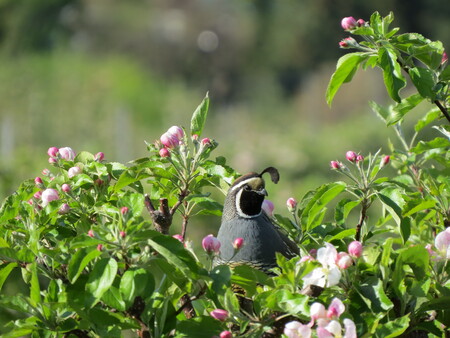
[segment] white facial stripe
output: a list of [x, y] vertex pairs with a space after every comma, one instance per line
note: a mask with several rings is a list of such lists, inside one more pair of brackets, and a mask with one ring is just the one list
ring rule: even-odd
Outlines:
[[[236, 205], [236, 209], [239, 216], [245, 218], [254, 218], [260, 216], [262, 212], [262, 209], [259, 214], [253, 215], [246, 215], [242, 210], [240, 207], [240, 200], [242, 192], [242, 190], [240, 190], [236, 195], [236, 199], [235, 201]], [[243, 183], [245, 183], [244, 181]]]
[[234, 186], [230, 189], [232, 191], [237, 189], [248, 183], [250, 181], [256, 178], [254, 177], [250, 177], [252, 178], [249, 178], [241, 182]]

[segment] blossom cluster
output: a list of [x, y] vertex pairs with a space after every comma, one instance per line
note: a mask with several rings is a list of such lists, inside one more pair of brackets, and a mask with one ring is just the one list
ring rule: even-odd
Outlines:
[[311, 321], [305, 325], [298, 321], [292, 321], [285, 324], [284, 333], [288, 338], [308, 338], [312, 336], [314, 324], [316, 326], [316, 333], [318, 338], [344, 337], [345, 338], [357, 338], [355, 322], [348, 318], [343, 319], [344, 329], [339, 320], [340, 316], [345, 312], [345, 306], [340, 299], [334, 297], [327, 310], [323, 304], [316, 302], [311, 305], [310, 310], [310, 315]]
[[[163, 134], [161, 136], [159, 141], [160, 143], [159, 155], [162, 157], [170, 157], [170, 150], [176, 149], [181, 145], [185, 144], [185, 133], [182, 127], [176, 126], [172, 126]], [[201, 147], [206, 147], [212, 143], [211, 139], [207, 138], [203, 138], [200, 142]], [[192, 140], [197, 143], [198, 142], [198, 135], [193, 135]]]
[[324, 247], [318, 249], [315, 257], [310, 252], [310, 255], [303, 256], [299, 262], [300, 263], [308, 261], [316, 261], [320, 263], [322, 267], [317, 267], [305, 276], [303, 278], [304, 285], [316, 285], [322, 287], [330, 287], [338, 284], [342, 275], [341, 271], [346, 269], [353, 265], [355, 259], [361, 257], [363, 249], [362, 244], [358, 241], [354, 241], [349, 244], [346, 252], [338, 252], [334, 245], [326, 242]]

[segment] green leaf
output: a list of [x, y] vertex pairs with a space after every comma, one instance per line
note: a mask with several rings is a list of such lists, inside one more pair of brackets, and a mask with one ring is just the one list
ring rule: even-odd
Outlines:
[[439, 138], [439, 137], [427, 142], [425, 141], [420, 141], [415, 147], [411, 149], [411, 153], [412, 152], [416, 154], [420, 154], [428, 150], [436, 149], [440, 148], [444, 148], [448, 149], [450, 146], [450, 140], [446, 138]]
[[33, 305], [35, 306], [41, 302], [40, 288], [37, 269], [37, 264], [38, 263], [34, 262], [33, 263], [29, 265], [31, 271], [30, 292], [30, 298]]
[[406, 217], [404, 217], [401, 219], [400, 228], [400, 232], [403, 242], [403, 244], [405, 244], [409, 238], [411, 233], [411, 223], [410, 218]]
[[345, 182], [336, 182], [332, 183], [323, 185], [316, 190], [304, 209], [301, 214], [301, 224], [305, 227], [307, 231], [312, 230], [315, 226], [320, 225], [320, 221], [323, 216], [323, 212], [325, 211], [325, 206], [338, 195], [345, 190], [346, 186]]
[[372, 278], [366, 280], [360, 287], [360, 294], [364, 296], [366, 300], [370, 302], [370, 310], [375, 313], [383, 312], [391, 309], [395, 306], [388, 297], [387, 297], [383, 288], [383, 282], [379, 279], [375, 277], [370, 277]]
[[207, 115], [209, 108], [209, 97], [207, 92], [205, 97], [200, 104], [196, 109], [193, 114], [191, 120], [191, 135], [198, 135], [199, 138], [201, 135], [206, 121]]
[[375, 332], [375, 336], [378, 337], [388, 338], [397, 337], [401, 335], [405, 332], [409, 325], [410, 319], [410, 314], [409, 314], [402, 317], [396, 319], [385, 324], [382, 324], [378, 326]]
[[371, 108], [377, 115], [380, 118], [386, 123], [386, 126], [388, 123], [389, 118], [390, 120], [391, 111], [373, 101], [369, 101], [369, 105]]
[[[136, 171], [131, 170], [127, 170], [123, 172], [122, 172], [113, 189], [114, 193], [119, 191], [125, 187], [132, 185], [139, 182], [141, 180], [150, 176], [150, 173], [146, 171], [145, 170], [136, 172]], [[140, 187], [136, 190], [141, 190]]]
[[436, 204], [436, 201], [432, 200], [417, 200], [419, 201], [414, 201], [414, 203], [408, 203], [404, 209], [403, 212], [403, 216], [406, 217], [410, 216], [420, 211], [433, 208]]
[[120, 311], [124, 311], [128, 308], [127, 307], [124, 301], [118, 288], [114, 286], [111, 286], [103, 295], [101, 299], [105, 304]]
[[90, 292], [96, 299], [100, 299], [105, 292], [110, 288], [116, 276], [118, 268], [117, 261], [112, 258], [103, 258], [96, 262], [91, 273], [89, 274], [89, 278], [86, 287], [86, 291]]
[[356, 53], [350, 53], [343, 56], [339, 59], [337, 63], [336, 70], [333, 74], [328, 85], [326, 93], [326, 100], [330, 107], [335, 95], [342, 84], [351, 81], [352, 78], [359, 65], [369, 57], [367, 53], [354, 52]]
[[83, 271], [86, 266], [94, 259], [101, 255], [101, 251], [94, 249], [82, 248], [75, 253], [72, 257], [69, 263], [68, 270], [68, 277], [69, 281], [73, 284], [77, 279]]
[[350, 237], [351, 238], [352, 236], [353, 238], [356, 233], [356, 229], [354, 228], [350, 229], [347, 229], [340, 232], [327, 240], [327, 242], [331, 242], [335, 240], [339, 240]]
[[136, 297], [139, 296], [145, 297], [147, 295], [151, 295], [154, 289], [154, 281], [152, 276], [144, 269], [140, 268], [141, 269], [130, 269], [125, 272], [122, 277], [120, 283], [120, 291], [123, 297], [122, 297], [128, 307], [132, 305]]
[[182, 243], [175, 239], [170, 236], [160, 235], [156, 236], [148, 239], [148, 244], [160, 254], [172, 265], [181, 270], [182, 273], [187, 277], [196, 279], [200, 271], [198, 264], [194, 258], [184, 247]]
[[340, 201], [336, 207], [335, 212], [335, 220], [338, 225], [341, 225], [345, 223], [345, 221], [349, 214], [351, 210], [357, 206], [362, 202], [358, 200], [357, 201], [353, 201], [349, 199], [344, 199]]
[[409, 97], [401, 100], [401, 102], [395, 105], [390, 111], [389, 117], [387, 119], [387, 125], [391, 125], [395, 124], [403, 118], [408, 112], [414, 108], [420, 103], [423, 101], [423, 97], [418, 94], [414, 94]]
[[434, 73], [429, 69], [418, 67], [413, 68], [409, 69], [409, 74], [413, 83], [422, 97], [428, 98], [432, 101], [434, 101], [436, 95], [433, 89], [434, 85], [435, 87]]
[[432, 122], [438, 119], [441, 115], [441, 111], [437, 108], [435, 108], [426, 113], [426, 114], [423, 118], [419, 119], [415, 126], [415, 131], [418, 132], [424, 128], [426, 126]]
[[9, 263], [5, 265], [4, 265], [0, 271], [0, 292], [2, 288], [4, 283], [13, 269], [19, 265], [16, 263]]
[[210, 338], [214, 336], [218, 336], [223, 329], [221, 322], [218, 321], [209, 316], [198, 316], [200, 317], [195, 317], [188, 320], [180, 321], [177, 325], [177, 331], [178, 333], [176, 337], [187, 337], [206, 338]]
[[271, 282], [269, 277], [263, 272], [255, 269], [246, 265], [242, 265], [234, 268], [233, 273], [231, 277], [231, 282], [240, 286], [246, 290], [248, 296], [252, 296], [255, 293], [257, 284], [265, 285]]
[[270, 293], [269, 295], [265, 300], [265, 305], [269, 308], [278, 311], [280, 311], [296, 315], [296, 314], [300, 314], [307, 315], [309, 311], [308, 310], [308, 303], [309, 297], [298, 293], [292, 293], [286, 289], [279, 289]]
[[383, 194], [384, 193], [377, 193], [377, 195], [380, 200], [385, 207], [398, 225], [402, 224], [401, 223], [402, 217], [402, 210], [400, 206], [389, 197], [388, 196]]
[[386, 88], [391, 98], [397, 102], [401, 102], [401, 99], [399, 95], [399, 91], [406, 86], [406, 81], [404, 77], [401, 72], [401, 67], [397, 60], [397, 56], [393, 49], [388, 47], [381, 47], [379, 50], [379, 65], [383, 71], [383, 77]]
[[374, 31], [375, 35], [381, 36], [382, 34], [383, 36], [383, 24], [382, 19], [379, 13], [377, 11], [373, 13], [370, 18], [370, 25]]
[[449, 81], [450, 79], [450, 68], [447, 63], [447, 65], [445, 69], [444, 69], [440, 75], [439, 79], [442, 81]]

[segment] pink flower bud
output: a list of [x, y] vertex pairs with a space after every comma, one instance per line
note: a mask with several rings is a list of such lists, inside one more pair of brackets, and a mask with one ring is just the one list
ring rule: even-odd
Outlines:
[[168, 149], [164, 147], [159, 150], [159, 155], [164, 158], [165, 157], [170, 157], [170, 153]]
[[64, 203], [60, 208], [58, 212], [58, 213], [62, 215], [67, 214], [70, 210], [70, 206], [66, 203]]
[[316, 320], [320, 318], [326, 318], [327, 314], [327, 312], [325, 307], [323, 304], [316, 302], [312, 304], [310, 308], [310, 316], [312, 320]]
[[342, 165], [337, 161], [331, 161], [330, 164], [331, 168], [334, 169], [338, 170], [342, 168]]
[[174, 238], [178, 240], [182, 243], [184, 242], [183, 236], [179, 234], [176, 234], [172, 236]]
[[204, 145], [209, 145], [211, 144], [211, 140], [208, 138], [204, 138], [201, 140], [201, 144]]
[[339, 46], [342, 48], [347, 48], [358, 45], [355, 39], [351, 37], [346, 37], [348, 38], [345, 38], [339, 42]]
[[313, 248], [314, 249], [309, 250], [309, 254], [314, 257], [316, 257], [317, 253], [317, 249]]
[[36, 185], [42, 185], [43, 183], [42, 179], [40, 177], [36, 177], [34, 181]]
[[339, 268], [344, 269], [344, 270], [350, 267], [353, 263], [353, 261], [349, 254], [348, 254], [345, 252], [340, 252], [337, 257], [336, 264]]
[[177, 147], [179, 144], [179, 140], [177, 136], [166, 132], [160, 138], [161, 143], [166, 147], [171, 149]]
[[97, 246], [97, 250], [100, 251], [104, 250], [103, 249], [103, 245], [102, 244], [98, 244]]
[[357, 22], [354, 17], [350, 17], [352, 16], [348, 17], [344, 17], [341, 21], [341, 25], [343, 29], [348, 31], [353, 29], [357, 26]]
[[94, 157], [95, 161], [101, 162], [102, 160], [103, 162], [104, 156], [105, 156], [103, 152], [98, 152]]
[[364, 26], [365, 25], [365, 21], [364, 20], [360, 18], [360, 19], [357, 20], [357, 26], [360, 27]]
[[59, 198], [58, 192], [54, 189], [47, 189], [42, 192], [42, 196], [41, 197], [43, 206], [44, 206], [48, 205], [51, 201], [58, 200]]
[[43, 169], [42, 171], [42, 175], [47, 176], [51, 175], [50, 174], [50, 170], [48, 169]]
[[208, 253], [219, 253], [221, 244], [219, 240], [211, 234], [203, 238], [202, 242], [202, 246], [204, 250]]
[[315, 259], [314, 257], [310, 255], [305, 255], [307, 256], [303, 256], [300, 260], [299, 263], [307, 262], [310, 261], [314, 261]]
[[34, 193], [33, 197], [38, 200], [40, 200], [42, 196], [42, 191], [36, 191], [38, 192]]
[[287, 207], [290, 212], [294, 212], [296, 209], [298, 203], [295, 199], [291, 197], [291, 198], [288, 199], [286, 203], [287, 205]]
[[57, 163], [57, 159], [52, 157], [49, 157], [48, 162], [49, 164], [53, 164]]
[[244, 243], [244, 239], [240, 237], [239, 237], [235, 239], [233, 243], [233, 246], [235, 250], [239, 250], [243, 245]]
[[71, 189], [70, 185], [65, 183], [65, 185], [64, 183], [61, 187], [62, 191], [67, 193], [67, 192], [71, 191]]
[[361, 155], [357, 155], [356, 160], [356, 162], [359, 162], [364, 160], [364, 157]]
[[446, 52], [443, 52], [441, 63], [442, 64], [446, 63], [448, 60], [448, 56]]
[[88, 232], [88, 236], [93, 238], [95, 235], [93, 230], [91, 228]]
[[381, 163], [380, 168], [381, 168], [387, 165], [390, 161], [390, 157], [391, 156], [387, 155], [386, 156], [385, 155], [381, 161]]
[[348, 253], [352, 256], [357, 258], [361, 257], [363, 250], [363, 246], [361, 242], [357, 241], [352, 241], [348, 246]]
[[129, 208], [127, 207], [122, 207], [120, 210], [121, 214], [124, 215], [128, 213], [129, 212]]
[[69, 147], [64, 147], [59, 149], [59, 153], [61, 158], [69, 161], [73, 161], [74, 160], [76, 155], [73, 149]]
[[80, 167], [76, 166], [75, 167], [71, 167], [68, 171], [68, 175], [70, 179], [71, 178], [77, 175], [82, 173], [82, 169]]
[[182, 128], [178, 126], [173, 126], [169, 128], [167, 132], [171, 134], [176, 136], [179, 140], [182, 140], [184, 136], [184, 132]]
[[273, 217], [274, 211], [275, 206], [274, 205], [272, 201], [265, 199], [262, 204], [262, 209], [269, 217]]
[[220, 338], [232, 338], [232, 333], [229, 331], [222, 331], [220, 334]]
[[225, 321], [228, 317], [228, 311], [221, 309], [216, 309], [210, 312], [211, 317], [212, 317], [217, 320], [221, 321]]
[[192, 140], [194, 141], [198, 141], [199, 136], [197, 134], [193, 134], [195, 135], [192, 135]]
[[59, 149], [55, 147], [50, 147], [47, 152], [48, 156], [52, 157], [56, 157], [58, 154]]
[[355, 152], [351, 151], [347, 151], [346, 155], [346, 159], [351, 162], [356, 162], [357, 156], [358, 156]]
[[126, 232], [122, 231], [121, 232], [120, 230], [119, 235], [121, 238], [125, 238], [126, 236]]

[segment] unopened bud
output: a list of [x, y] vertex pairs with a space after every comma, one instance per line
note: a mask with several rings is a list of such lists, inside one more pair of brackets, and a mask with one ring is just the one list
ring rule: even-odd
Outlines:
[[164, 158], [165, 157], [170, 157], [170, 151], [166, 148], [164, 147], [159, 150], [159, 155]]
[[202, 246], [204, 250], [208, 253], [219, 253], [221, 244], [219, 240], [211, 234], [203, 238], [202, 242]]
[[101, 162], [102, 160], [103, 162], [104, 156], [105, 156], [103, 152], [98, 152], [94, 157], [95, 161]]
[[359, 162], [364, 160], [364, 157], [361, 155], [357, 155], [356, 160], [356, 162]]
[[228, 311], [221, 309], [216, 309], [210, 312], [211, 317], [212, 317], [217, 320], [221, 321], [225, 321], [228, 317]]
[[350, 16], [351, 17], [344, 17], [341, 21], [341, 25], [343, 29], [348, 31], [353, 29], [357, 26], [357, 22], [354, 17]]
[[176, 234], [172, 236], [174, 238], [178, 240], [182, 243], [184, 242], [183, 236], [179, 234]]
[[287, 207], [290, 212], [294, 212], [296, 210], [298, 202], [293, 198], [292, 197], [288, 199], [286, 203], [287, 205]]
[[34, 181], [36, 185], [40, 186], [41, 184], [42, 186], [43, 182], [41, 178], [40, 177], [36, 177]]
[[60, 208], [58, 212], [61, 216], [62, 215], [69, 213], [70, 209], [70, 206], [66, 203], [64, 203]]
[[385, 155], [381, 161], [380, 168], [381, 168], [387, 165], [390, 161], [390, 157], [391, 156], [387, 155], [386, 156]]
[[121, 214], [124, 215], [128, 213], [129, 212], [129, 208], [127, 207], [122, 207], [120, 210]]
[[74, 160], [76, 155], [73, 149], [69, 147], [62, 147], [64, 148], [60, 148], [59, 151], [60, 157], [66, 160], [70, 161]]
[[102, 244], [98, 244], [97, 246], [97, 250], [100, 251], [104, 250], [103, 249], [103, 245]]
[[448, 60], [448, 56], [446, 52], [443, 52], [441, 63], [441, 65], [447, 62]]
[[357, 241], [354, 241], [350, 243], [347, 250], [349, 254], [350, 255], [357, 258], [361, 257], [363, 249], [363, 246], [361, 242]]
[[229, 331], [223, 331], [221, 332], [219, 337], [222, 338], [232, 338], [232, 333]]
[[70, 185], [65, 183], [65, 184], [62, 185], [61, 188], [62, 191], [67, 193], [67, 191], [68, 193], [71, 189]]
[[68, 171], [68, 174], [69, 178], [72, 178], [77, 175], [82, 173], [82, 169], [80, 167], [76, 166], [75, 167], [71, 167]]
[[346, 159], [351, 162], [356, 162], [357, 158], [358, 155], [353, 151], [347, 151], [346, 155]]
[[365, 24], [365, 20], [364, 20], [360, 18], [360, 19], [357, 20], [357, 26], [360, 27], [364, 26]]
[[126, 233], [124, 231], [120, 231], [119, 234], [119, 235], [121, 238], [125, 238], [126, 237]]
[[211, 140], [208, 138], [204, 138], [201, 140], [201, 144], [203, 145], [207, 145], [211, 144]]
[[269, 217], [273, 217], [274, 213], [274, 209], [275, 207], [273, 202], [267, 199], [265, 199], [262, 204], [262, 209]]
[[331, 161], [330, 164], [331, 168], [334, 169], [338, 170], [342, 168], [342, 165], [337, 161]]
[[48, 205], [51, 201], [58, 200], [59, 198], [58, 192], [54, 189], [47, 189], [42, 192], [42, 196], [41, 197], [43, 206], [44, 206]]
[[182, 140], [184, 136], [184, 132], [182, 128], [178, 126], [173, 126], [169, 128], [167, 132], [171, 134], [176, 136], [179, 140]]
[[93, 238], [95, 235], [93, 230], [91, 229], [90, 229], [87, 234], [88, 236]]
[[239, 250], [243, 245], [244, 243], [244, 239], [240, 237], [239, 237], [235, 239], [233, 243], [233, 246], [235, 250]]
[[52, 157], [56, 157], [58, 154], [59, 149], [56, 147], [50, 147], [47, 152], [48, 156]]
[[351, 37], [346, 37], [348, 38], [345, 38], [339, 42], [339, 46], [342, 48], [348, 48], [353, 47], [357, 45], [357, 43], [355, 39]]
[[48, 159], [48, 163], [50, 164], [54, 164], [57, 163], [57, 159], [53, 157], [49, 157]]
[[161, 143], [166, 147], [171, 149], [172, 148], [179, 146], [179, 140], [177, 136], [166, 132], [160, 138]]

